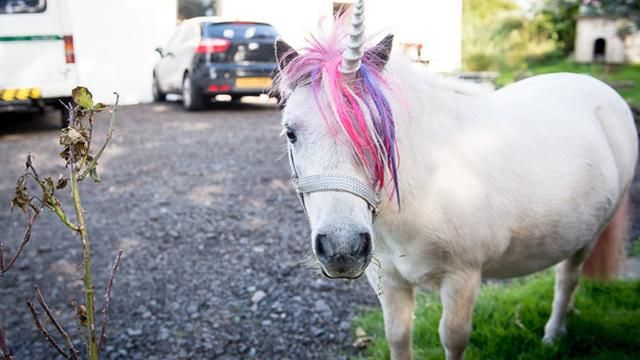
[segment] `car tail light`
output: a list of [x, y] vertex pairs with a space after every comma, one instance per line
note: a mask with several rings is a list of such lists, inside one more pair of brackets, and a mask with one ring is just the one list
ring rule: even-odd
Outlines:
[[231, 86], [229, 85], [212, 85], [208, 86], [208, 91], [211, 92], [222, 92], [231, 90]]
[[203, 39], [200, 43], [196, 49], [196, 53], [202, 54], [217, 53], [221, 53], [226, 52], [229, 48], [231, 44], [230, 40], [224, 39], [215, 38], [213, 39]]
[[63, 37], [64, 42], [65, 62], [69, 64], [75, 63], [75, 54], [73, 40], [73, 36], [69, 35], [67, 35]]

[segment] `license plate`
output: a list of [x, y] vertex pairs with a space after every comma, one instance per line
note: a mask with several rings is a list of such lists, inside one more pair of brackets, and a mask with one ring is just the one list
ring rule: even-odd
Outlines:
[[257, 89], [257, 88], [261, 89], [268, 88], [272, 86], [272, 79], [268, 77], [248, 77], [244, 78], [240, 78], [236, 79], [236, 85], [235, 83], [236, 88], [250, 88]]

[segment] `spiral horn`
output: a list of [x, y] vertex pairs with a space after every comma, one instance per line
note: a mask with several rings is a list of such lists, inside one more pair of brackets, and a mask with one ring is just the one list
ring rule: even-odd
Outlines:
[[351, 22], [351, 28], [348, 41], [348, 46], [344, 53], [340, 68], [341, 73], [348, 76], [354, 76], [356, 72], [360, 69], [362, 60], [364, 54], [365, 34], [364, 36], [365, 29], [364, 22], [365, 18], [364, 13], [364, 0], [357, 0], [357, 2], [354, 6], [353, 15]]

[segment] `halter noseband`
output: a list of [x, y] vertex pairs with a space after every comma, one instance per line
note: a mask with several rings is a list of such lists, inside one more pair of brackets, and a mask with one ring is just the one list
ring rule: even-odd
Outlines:
[[362, 199], [367, 203], [372, 213], [372, 222], [375, 222], [378, 213], [381, 200], [376, 191], [368, 184], [360, 180], [350, 176], [335, 174], [314, 175], [305, 177], [299, 177], [295, 166], [291, 144], [288, 144], [288, 152], [292, 175], [292, 181], [299, 199], [306, 214], [308, 215], [304, 199], [304, 195], [316, 192], [328, 192], [333, 191], [349, 193]]

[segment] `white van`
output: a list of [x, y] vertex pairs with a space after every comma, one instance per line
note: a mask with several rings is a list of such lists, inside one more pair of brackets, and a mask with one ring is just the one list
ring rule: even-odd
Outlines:
[[0, 118], [3, 111], [20, 111], [38, 108], [42, 110], [50, 104], [63, 112], [63, 121], [67, 120], [67, 115], [59, 100], [67, 101], [73, 88], [77, 85], [78, 81], [71, 25], [67, 0], [0, 0]]

